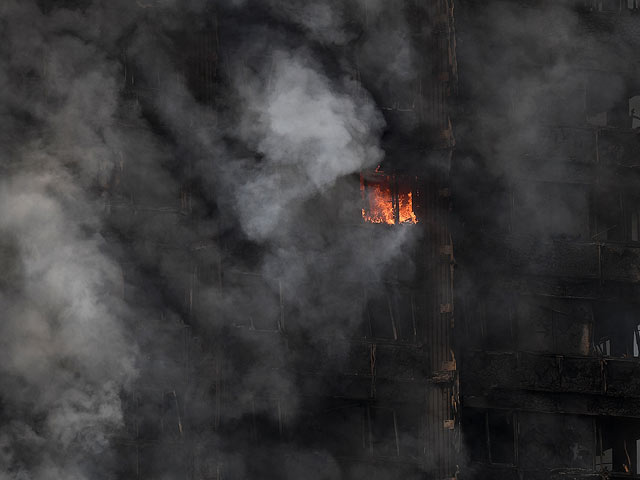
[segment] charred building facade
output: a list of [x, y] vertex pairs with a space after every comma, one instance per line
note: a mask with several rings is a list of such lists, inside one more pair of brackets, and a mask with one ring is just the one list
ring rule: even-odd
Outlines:
[[265, 0], [9, 1], [0, 11], [9, 17], [0, 50], [6, 94], [0, 96], [0, 114], [8, 125], [0, 143], [4, 179], [0, 179], [0, 307], [9, 313], [0, 330], [0, 467], [10, 478], [173, 479], [537, 479], [640, 478], [640, 202], [638, 170], [640, 111], [640, 4], [630, 0], [475, 0], [329, 1]]
[[455, 244], [459, 265], [456, 288], [457, 331], [462, 398], [462, 428], [468, 461], [463, 478], [539, 479], [546, 478], [636, 478], [640, 473], [640, 424], [638, 420], [638, 240], [636, 219], [638, 180], [635, 164], [638, 150], [637, 118], [639, 17], [634, 2], [485, 2], [459, 1], [456, 6], [460, 76], [460, 126], [455, 166], [456, 207], [464, 221]]
[[[247, 159], [249, 169], [261, 168], [262, 145], [219, 138], [215, 154], [199, 140], [172, 139], [183, 150], [167, 155], [163, 174], [171, 177], [173, 189], [141, 190], [150, 169], [129, 157], [114, 167], [108, 164], [100, 181], [110, 234], [134, 244], [135, 259], [123, 263], [125, 301], [136, 304], [141, 297], [153, 299], [135, 334], [149, 358], [136, 384], [125, 396], [128, 432], [117, 439], [121, 478], [182, 478], [205, 479], [260, 478], [455, 478], [460, 437], [457, 426], [458, 386], [453, 334], [453, 249], [449, 226], [451, 195], [448, 178], [455, 145], [450, 111], [457, 78], [452, 2], [444, 0], [422, 5], [412, 2], [370, 9], [361, 1], [348, 42], [338, 47], [324, 44], [307, 53], [292, 72], [283, 70], [283, 57], [295, 56], [289, 43], [300, 41], [304, 34], [262, 5], [252, 14], [209, 6], [202, 29], [172, 32], [169, 41], [188, 92], [177, 90], [159, 100], [154, 97], [168, 79], [153, 74], [155, 67], [125, 51], [122, 87], [130, 109], [140, 109], [160, 135], [172, 136], [170, 121], [162, 118], [164, 107], [169, 117], [182, 95], [193, 95], [200, 111], [178, 128], [187, 137], [218, 136], [220, 118], [213, 113], [236, 109], [245, 88], [296, 96], [297, 82], [316, 82], [305, 74], [293, 79], [290, 92], [275, 84], [321, 62], [324, 69], [349, 76], [343, 100], [373, 97], [385, 126], [381, 147], [385, 156], [373, 149], [364, 168], [354, 170], [316, 194], [314, 187], [302, 207], [285, 201], [286, 208], [301, 210], [280, 220], [299, 224], [273, 226], [297, 241], [270, 244], [271, 225], [256, 224], [248, 231], [229, 216], [244, 214], [227, 199], [210, 199], [206, 175], [230, 175], [217, 169], [215, 155]], [[274, 167], [273, 180], [287, 195], [289, 163], [303, 161], [294, 157]], [[402, 73], [388, 70], [384, 61], [370, 61], [372, 47], [384, 49], [376, 54], [406, 56], [397, 61]], [[318, 256], [295, 272], [281, 262], [300, 262], [299, 254]], [[323, 115], [322, 104], [302, 124], [291, 128], [317, 128], [315, 115]], [[269, 40], [262, 46], [246, 39], [264, 29]], [[269, 248], [299, 248], [292, 258]], [[399, 51], [371, 44], [378, 41], [398, 43]], [[237, 170], [233, 182], [252, 181]], [[269, 207], [254, 205], [271, 222]], [[273, 202], [277, 192], [266, 191], [263, 200]], [[286, 121], [295, 123], [298, 112], [292, 111]]]

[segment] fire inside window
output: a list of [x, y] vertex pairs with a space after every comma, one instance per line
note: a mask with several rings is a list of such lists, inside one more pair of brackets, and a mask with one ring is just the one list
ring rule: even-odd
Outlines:
[[362, 216], [365, 222], [371, 223], [400, 224], [414, 224], [418, 221], [414, 211], [413, 202], [412, 183], [409, 178], [386, 174], [377, 170], [373, 173], [361, 174], [360, 181], [361, 192], [363, 201]]

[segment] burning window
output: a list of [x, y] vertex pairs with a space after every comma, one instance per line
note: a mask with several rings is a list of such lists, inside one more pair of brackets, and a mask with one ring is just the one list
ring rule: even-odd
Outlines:
[[365, 221], [371, 223], [385, 223], [390, 225], [404, 223], [414, 224], [418, 221], [414, 211], [412, 184], [409, 178], [385, 174], [379, 171], [379, 166], [375, 173], [361, 174], [361, 190], [363, 201], [362, 216]]

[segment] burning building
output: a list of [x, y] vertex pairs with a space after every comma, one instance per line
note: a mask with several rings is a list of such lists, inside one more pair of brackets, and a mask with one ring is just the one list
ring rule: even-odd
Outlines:
[[[140, 321], [139, 343], [159, 357], [146, 364], [138, 382], [125, 397], [128, 432], [117, 440], [123, 478], [155, 478], [163, 475], [199, 479], [248, 478], [453, 478], [456, 473], [458, 380], [453, 344], [453, 253], [448, 221], [451, 200], [448, 175], [454, 145], [449, 109], [455, 87], [456, 69], [452, 3], [443, 0], [429, 5], [374, 6], [355, 9], [354, 34], [337, 50], [324, 44], [297, 60], [289, 43], [302, 35], [293, 27], [284, 38], [270, 31], [261, 13], [281, 28], [286, 21], [264, 5], [255, 16], [229, 8], [208, 9], [204, 28], [175, 34], [171, 40], [182, 57], [180, 71], [201, 112], [190, 120], [199, 131], [183, 134], [200, 138], [181, 142], [181, 158], [167, 158], [167, 169], [175, 180], [170, 191], [154, 192], [150, 199], [140, 187], [148, 170], [124, 160], [105, 181], [105, 208], [112, 233], [130, 232], [143, 251], [124, 267], [125, 300], [135, 303], [141, 288], [161, 290], [163, 302], [172, 298], [173, 306], [150, 305], [156, 319]], [[298, 171], [306, 160], [279, 158], [272, 167], [273, 139], [216, 139], [217, 155], [247, 159], [246, 169], [219, 171], [205, 137], [221, 136], [214, 112], [237, 108], [234, 102], [267, 102], [267, 110], [287, 109], [287, 123], [311, 105], [312, 129], [336, 128], [316, 121], [325, 114], [317, 93], [316, 58], [325, 63], [346, 62], [350, 77], [342, 100], [363, 111], [372, 100], [384, 114], [371, 114], [370, 122], [386, 125], [381, 149], [371, 148], [362, 164], [331, 182], [323, 182], [322, 157], [307, 167], [313, 175]], [[155, 68], [126, 52], [122, 89], [131, 105], [148, 109], [155, 128], [171, 130], [179, 99], [167, 96], [159, 101], [172, 111], [164, 121], [153, 96], [164, 80], [148, 73]], [[384, 71], [368, 50], [377, 42], [398, 41], [410, 72]], [[221, 176], [246, 194], [237, 206], [231, 197], [210, 199], [206, 189], [224, 190], [205, 176]], [[319, 134], [311, 131], [299, 153], [294, 145], [285, 145], [287, 155], [308, 155]], [[300, 83], [311, 82], [312, 95], [291, 106], [287, 103], [299, 93]], [[216, 224], [211, 236], [192, 235], [200, 223]], [[270, 41], [258, 46], [246, 36], [262, 31]], [[267, 190], [256, 204], [253, 197], [256, 188]], [[260, 133], [253, 117], [244, 128]], [[238, 223], [235, 216], [251, 219], [250, 227]], [[282, 94], [277, 82], [292, 82]], [[148, 233], [138, 237], [137, 232], [148, 225]], [[287, 248], [292, 254], [268, 251]], [[172, 232], [165, 231], [169, 216]]]
[[168, 1], [10, 0], [0, 9], [9, 19], [0, 58], [6, 71], [2, 114], [7, 126], [0, 142], [4, 179], [0, 180], [0, 256], [3, 311], [9, 312], [1, 328], [0, 463], [9, 478], [362, 479], [532, 479], [633, 478], [640, 476], [638, 261], [640, 197], [637, 193], [639, 20], [636, 1], [456, 1], [373, 1], [219, 0]]

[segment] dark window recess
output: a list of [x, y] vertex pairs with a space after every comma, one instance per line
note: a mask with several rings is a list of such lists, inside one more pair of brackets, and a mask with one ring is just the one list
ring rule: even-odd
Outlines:
[[397, 432], [398, 449], [400, 456], [407, 457], [418, 460], [422, 458], [423, 444], [423, 432], [421, 428], [424, 422], [422, 405], [406, 404], [400, 408], [396, 408], [394, 412]]
[[634, 196], [627, 196], [623, 202], [624, 214], [626, 230], [626, 237], [627, 241], [637, 242], [640, 241], [640, 197]]
[[597, 470], [636, 474], [640, 473], [639, 457], [640, 441], [640, 420], [625, 418], [601, 418], [596, 425], [596, 447], [594, 463]]
[[469, 457], [472, 461], [484, 462], [488, 462], [488, 447], [486, 431], [486, 411], [468, 408], [463, 411], [462, 422], [462, 432], [464, 441]]
[[185, 47], [187, 53], [186, 62], [186, 68], [188, 83], [190, 88], [197, 100], [206, 104], [213, 104], [215, 97], [215, 85], [218, 74], [218, 36], [217, 31], [212, 29], [193, 36]]
[[382, 292], [368, 292], [369, 294], [367, 301], [366, 315], [368, 320], [369, 337], [396, 339], [397, 335], [397, 320], [394, 318], [392, 302], [391, 298]]
[[597, 241], [625, 241], [625, 232], [622, 197], [618, 194], [612, 196], [611, 193], [599, 192], [596, 208], [596, 226], [592, 238]]
[[286, 417], [286, 412], [279, 398], [275, 397], [254, 397], [251, 402], [251, 415], [250, 432], [252, 440], [261, 441], [275, 441], [283, 436]]
[[600, 195], [599, 204], [597, 208], [597, 231], [594, 236], [594, 239], [602, 241], [608, 240], [615, 241], [636, 242], [640, 241], [640, 197], [633, 195], [625, 195], [619, 194], [607, 199], [604, 193]]
[[493, 463], [514, 464], [515, 460], [514, 425], [513, 414], [509, 412], [504, 412], [490, 411], [488, 414], [488, 422], [490, 461]]
[[488, 462], [498, 464], [514, 464], [516, 447], [515, 440], [514, 414], [510, 412], [491, 410], [487, 411], [471, 409], [466, 409], [462, 421], [463, 434], [466, 447], [472, 461]]
[[632, 305], [614, 305], [603, 303], [594, 306], [594, 318], [595, 322], [594, 333], [594, 341], [595, 353], [605, 356], [622, 357], [639, 357], [638, 345], [640, 345], [640, 309]]
[[553, 352], [555, 342], [554, 339], [553, 318], [551, 310], [528, 302], [522, 302], [517, 305], [518, 333], [518, 349], [542, 352]]
[[598, 341], [595, 346], [597, 353], [602, 356], [610, 356], [611, 354], [611, 340], [606, 337], [602, 337], [597, 340]]
[[[619, 165], [632, 167], [637, 164], [637, 159], [640, 152], [640, 135], [638, 130], [633, 131], [621, 130], [602, 130], [598, 135], [598, 155], [601, 163], [611, 165]], [[605, 195], [608, 193], [605, 188]]]
[[390, 408], [372, 407], [368, 407], [368, 416], [370, 432], [370, 449], [372, 454], [376, 456], [399, 456], [400, 452], [398, 440], [398, 428], [395, 410]]
[[482, 331], [485, 345], [487, 349], [494, 350], [509, 349], [513, 347], [512, 316], [513, 307], [511, 303], [508, 299], [494, 297], [486, 300], [483, 305], [483, 312]]
[[325, 445], [332, 445], [334, 450], [341, 455], [352, 456], [394, 457], [403, 456], [419, 456], [421, 447], [419, 427], [415, 417], [407, 418], [405, 422], [400, 422], [396, 413], [407, 408], [412, 412], [419, 414], [412, 406], [405, 406], [401, 409], [364, 403], [339, 404], [329, 409], [316, 418], [315, 427], [318, 432], [317, 438], [321, 438]]
[[114, 452], [117, 456], [118, 460], [114, 465], [115, 472], [115, 478], [139, 478], [140, 466], [140, 449], [132, 448], [129, 444], [122, 442], [118, 444], [114, 442], [113, 446]]
[[366, 307], [364, 313], [364, 332], [366, 337], [381, 338], [410, 342], [415, 340], [416, 333], [415, 311], [414, 299], [412, 293], [395, 285], [388, 284], [381, 288], [366, 290]]
[[594, 425], [592, 419], [580, 416], [547, 414], [543, 413], [523, 412], [518, 415], [518, 449], [517, 453], [518, 465], [525, 470], [533, 470], [564, 469], [573, 468], [587, 470], [593, 469], [594, 453]]
[[583, 302], [569, 302], [557, 300], [538, 302], [522, 301], [517, 305], [518, 335], [518, 347], [523, 350], [542, 352], [587, 355], [591, 354], [592, 334], [591, 322], [592, 316], [590, 304]]
[[552, 310], [552, 323], [554, 343], [554, 352], [562, 352], [568, 354], [589, 355], [591, 352], [591, 319], [590, 310], [575, 308], [568, 311], [564, 311]]
[[550, 238], [571, 241], [587, 239], [590, 229], [590, 206], [589, 197], [584, 186], [539, 182], [530, 184], [519, 184], [514, 187], [513, 228], [514, 233], [536, 236], [545, 239]]

